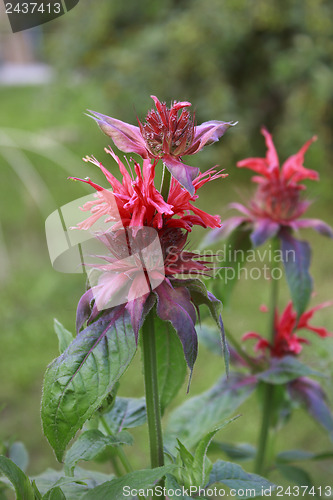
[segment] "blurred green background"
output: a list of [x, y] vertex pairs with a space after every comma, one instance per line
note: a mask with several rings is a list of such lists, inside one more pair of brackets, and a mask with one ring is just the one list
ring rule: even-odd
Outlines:
[[[86, 285], [82, 275], [56, 273], [50, 265], [44, 231], [45, 217], [58, 207], [90, 192], [83, 185], [66, 180], [67, 176], [91, 177], [98, 182], [103, 182], [100, 172], [80, 161], [81, 156], [92, 153], [115, 173], [116, 167], [102, 150], [110, 142], [83, 113], [88, 108], [136, 124], [136, 116], [143, 119], [152, 102], [149, 96], [154, 94], [167, 103], [174, 99], [192, 101], [198, 123], [213, 119], [239, 122], [220, 142], [185, 161], [204, 170], [217, 163], [227, 170], [229, 177], [203, 188], [198, 205], [212, 213], [227, 215], [226, 205], [251, 191], [250, 172], [236, 170], [236, 161], [249, 156], [264, 156], [265, 149], [260, 127], [265, 124], [272, 133], [282, 160], [294, 153], [315, 133], [319, 138], [307, 153], [305, 165], [320, 172], [321, 182], [308, 184], [307, 196], [315, 201], [308, 214], [333, 224], [332, 204], [333, 46], [330, 2], [321, 0], [178, 0], [152, 1], [83, 0], [72, 11], [42, 28], [36, 55], [54, 69], [54, 79], [44, 86], [0, 86], [1, 111], [0, 118], [0, 201], [1, 315], [0, 346], [1, 422], [0, 439], [16, 438], [25, 442], [31, 457], [29, 473], [38, 473], [47, 466], [59, 467], [41, 431], [39, 410], [43, 374], [48, 363], [58, 355], [57, 342], [53, 329], [53, 317], [57, 318], [70, 330], [74, 329], [76, 304]], [[254, 329], [264, 333], [265, 320], [258, 311], [260, 304], [268, 301], [268, 282], [242, 279], [223, 318], [227, 326], [237, 336]], [[303, 411], [298, 411], [282, 432], [276, 444], [279, 451], [285, 448], [304, 448], [314, 452], [329, 447], [325, 434]], [[316, 285], [316, 303], [332, 298], [332, 242], [309, 231], [302, 234], [314, 244], [312, 271]], [[255, 442], [258, 431], [259, 409], [256, 398], [252, 398], [241, 410], [243, 416], [228, 428], [226, 440]], [[207, 389], [224, 371], [222, 360], [201, 348], [192, 383], [191, 396]], [[312, 336], [312, 345], [304, 349], [304, 359], [332, 378], [333, 340], [318, 340]], [[127, 396], [143, 395], [140, 358], [138, 354], [125, 376], [120, 393]], [[145, 429], [136, 431], [136, 445], [128, 451], [135, 466], [145, 466], [148, 462]], [[327, 484], [331, 464], [325, 463], [310, 465], [316, 484]], [[333, 330], [332, 311], [322, 310], [314, 321]], [[204, 236], [204, 229], [193, 234], [193, 246]], [[287, 300], [285, 284], [280, 295], [281, 307]], [[183, 388], [174, 404], [187, 398]], [[332, 384], [328, 378], [324, 382], [329, 393]]]

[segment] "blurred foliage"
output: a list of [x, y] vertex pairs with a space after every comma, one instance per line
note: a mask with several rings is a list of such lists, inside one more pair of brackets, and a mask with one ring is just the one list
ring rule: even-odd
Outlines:
[[[52, 58], [66, 74], [70, 67], [76, 74], [94, 79], [107, 104], [100, 112], [134, 123], [136, 112], [141, 119], [150, 105], [148, 97], [152, 93], [167, 101], [189, 99], [194, 105], [198, 123], [209, 119], [239, 120], [238, 127], [230, 131], [221, 144], [210, 150], [210, 161], [229, 167], [243, 157], [264, 153], [264, 143], [258, 131], [263, 124], [273, 133], [282, 160], [295, 152], [311, 135], [318, 134], [320, 141], [308, 154], [307, 161], [316, 165], [322, 174], [328, 174], [332, 162], [331, 129], [333, 121], [333, 40], [331, 36], [330, 0], [206, 0], [166, 0], [162, 3], [151, 0], [129, 0], [121, 3], [116, 0], [100, 0], [97, 8], [94, 0], [86, 0], [60, 23], [53, 25], [54, 31], [49, 40], [48, 50]], [[332, 185], [324, 184], [320, 194], [329, 197]], [[230, 148], [225, 148], [225, 140]]]

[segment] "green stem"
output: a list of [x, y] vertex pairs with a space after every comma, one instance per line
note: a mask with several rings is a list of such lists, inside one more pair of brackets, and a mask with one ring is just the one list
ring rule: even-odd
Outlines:
[[[257, 454], [255, 464], [255, 472], [262, 475], [267, 467], [265, 463], [267, 451], [267, 447], [271, 422], [271, 415], [274, 396], [274, 385], [265, 383], [263, 386], [263, 410], [261, 428], [259, 436]], [[269, 331], [272, 345], [274, 344], [275, 326], [274, 328], [275, 312], [278, 301], [278, 280], [271, 277], [271, 291], [270, 304]], [[280, 241], [276, 236], [272, 241], [272, 254], [274, 258], [275, 251], [280, 249]]]
[[165, 165], [163, 165], [163, 173], [161, 189], [161, 194], [165, 202], [166, 201], [167, 203], [170, 188], [171, 178], [171, 174]]
[[[142, 330], [143, 355], [146, 405], [148, 425], [150, 448], [151, 468], [162, 467], [164, 464], [163, 439], [161, 421], [161, 416], [158, 390], [157, 367], [156, 350], [154, 324], [154, 313], [152, 309], [147, 316], [143, 325]], [[158, 497], [163, 499], [165, 497]]]
[[[133, 469], [127, 458], [125, 453], [121, 446], [117, 447], [115, 447], [115, 454], [122, 464], [127, 474], [128, 473], [133, 472]], [[104, 416], [100, 416], [100, 420], [104, 428], [108, 435], [112, 436], [113, 434], [109, 426], [106, 421]], [[119, 467], [115, 460], [114, 459], [113, 463], [117, 477], [122, 475], [120, 471]]]
[[263, 474], [265, 463], [266, 451], [268, 438], [269, 434], [271, 415], [271, 409], [273, 397], [273, 391], [274, 387], [270, 384], [264, 384], [263, 405], [263, 415], [258, 443], [258, 447], [255, 464], [255, 471], [258, 475]]
[[[278, 300], [278, 279], [271, 278], [271, 288], [270, 307], [269, 311], [270, 313], [269, 322], [269, 326], [271, 341], [274, 342], [274, 338], [275, 332], [274, 328], [275, 312], [277, 306]], [[272, 245], [273, 255], [275, 251], [280, 249], [280, 242], [279, 238], [275, 237], [272, 241]]]

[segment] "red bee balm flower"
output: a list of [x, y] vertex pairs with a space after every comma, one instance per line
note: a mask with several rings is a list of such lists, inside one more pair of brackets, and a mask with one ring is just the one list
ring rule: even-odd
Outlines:
[[[149, 310], [156, 305], [156, 313], [162, 320], [171, 322], [182, 343], [185, 357], [188, 365], [192, 371], [197, 354], [197, 337], [195, 329], [196, 309], [200, 304], [205, 304], [213, 310], [224, 341], [223, 323], [219, 312], [221, 304], [205, 287], [197, 276], [209, 274], [210, 268], [207, 261], [202, 260], [199, 254], [185, 250], [188, 233], [194, 224], [206, 227], [220, 227], [220, 218], [206, 213], [194, 206], [193, 202], [198, 198], [197, 191], [207, 182], [227, 175], [212, 169], [193, 178], [193, 196], [176, 180], [172, 178], [168, 198], [166, 202], [154, 185], [156, 160], [144, 158], [142, 169], [138, 163], [134, 162], [135, 178], [131, 175], [117, 156], [111, 150], [106, 150], [118, 164], [122, 177], [121, 183], [100, 163], [94, 157], [85, 159], [101, 169], [112, 189], [105, 189], [88, 179], [75, 179], [89, 184], [97, 191], [94, 199], [85, 203], [81, 210], [92, 213], [86, 220], [77, 225], [77, 229], [89, 230], [101, 217], [103, 222], [95, 236], [106, 248], [101, 255], [93, 255], [94, 259], [101, 259], [102, 263], [84, 264], [91, 268], [96, 279], [92, 286], [80, 299], [77, 312], [77, 330], [79, 331], [85, 322], [89, 324], [96, 319], [101, 311], [116, 307], [129, 313], [136, 338]], [[156, 235], [159, 241], [161, 252], [150, 250]], [[104, 222], [113, 224], [105, 226], [105, 231], [101, 230]]]
[[185, 155], [192, 155], [201, 150], [204, 146], [218, 141], [228, 128], [236, 124], [231, 122], [209, 121], [197, 126], [187, 109], [192, 104], [186, 101], [182, 102], [174, 101], [169, 109], [166, 104], [159, 101], [156, 96], [151, 96], [155, 103], [156, 110], [152, 110], [147, 114], [145, 124], [138, 121], [139, 127], [132, 125], [96, 112], [90, 111], [103, 132], [110, 137], [118, 148], [125, 152], [133, 152], [139, 154], [142, 158], [161, 159], [172, 175], [192, 196], [195, 192], [195, 187], [193, 181], [198, 175], [200, 169], [185, 165], [180, 158]]
[[297, 314], [293, 309], [293, 305], [290, 301], [280, 317], [278, 311], [275, 312], [274, 332], [274, 341], [271, 343], [256, 332], [247, 332], [242, 338], [243, 340], [252, 339], [259, 339], [254, 349], [257, 351], [264, 351], [269, 350], [271, 356], [280, 358], [289, 355], [297, 355], [301, 352], [303, 343], [310, 344], [306, 338], [298, 336], [296, 332], [302, 329], [306, 329], [316, 333], [321, 337], [333, 336], [333, 333], [329, 332], [324, 327], [315, 327], [309, 324], [309, 320], [311, 319], [315, 312], [325, 307], [331, 306], [333, 302], [325, 302], [316, 306], [308, 311], [302, 314], [297, 322]]
[[198, 197], [197, 193], [198, 189], [211, 180], [226, 177], [227, 174], [211, 169], [204, 173], [200, 173], [193, 181], [194, 192], [193, 196], [174, 179], [172, 179], [167, 203], [154, 185], [156, 160], [152, 164], [150, 159], [144, 159], [142, 170], [138, 163], [134, 163], [136, 178], [132, 178], [124, 165], [111, 149], [104, 150], [111, 155], [118, 164], [123, 177], [122, 182], [118, 181], [104, 166], [93, 157], [88, 157], [83, 160], [89, 162], [97, 166], [101, 169], [112, 188], [112, 192], [94, 183], [89, 179], [72, 178], [89, 184], [97, 191], [95, 200], [89, 201], [82, 207], [82, 211], [90, 211], [92, 215], [88, 219], [77, 225], [78, 229], [89, 229], [100, 217], [105, 217], [105, 222], [118, 221], [113, 227], [136, 227], [149, 226], [158, 229], [169, 227], [180, 228], [190, 231], [193, 225], [212, 228], [222, 226], [218, 215], [211, 215], [199, 209], [192, 204]]
[[238, 203], [233, 203], [229, 206], [238, 210], [245, 215], [232, 217], [225, 221], [222, 229], [213, 231], [207, 240], [214, 241], [221, 237], [225, 237], [243, 223], [248, 223], [254, 227], [250, 238], [255, 246], [263, 244], [266, 240], [276, 235], [282, 227], [288, 227], [294, 230], [307, 227], [312, 227], [320, 233], [333, 238], [333, 229], [322, 221], [317, 219], [298, 219], [304, 214], [310, 203], [301, 199], [301, 193], [305, 188], [304, 184], [298, 184], [305, 179], [318, 180], [319, 176], [318, 172], [308, 169], [303, 166], [305, 152], [316, 139], [315, 136], [304, 144], [298, 153], [288, 158], [280, 169], [278, 156], [270, 133], [264, 127], [261, 132], [264, 135], [267, 147], [267, 153], [265, 158], [248, 158], [238, 162], [237, 166], [241, 168], [247, 168], [259, 174], [253, 177], [252, 181], [258, 184], [258, 188], [248, 207]]

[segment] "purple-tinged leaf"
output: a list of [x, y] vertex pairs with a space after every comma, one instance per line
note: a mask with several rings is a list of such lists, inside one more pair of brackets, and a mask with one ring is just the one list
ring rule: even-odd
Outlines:
[[256, 376], [232, 373], [227, 380], [224, 376], [211, 389], [197, 396], [191, 398], [173, 411], [170, 416], [166, 432], [166, 446], [171, 452], [176, 443], [177, 438], [181, 440], [186, 446], [190, 448], [194, 446], [215, 426], [217, 422], [230, 418], [233, 413], [252, 393], [257, 385], [257, 381]]
[[187, 155], [195, 154], [197, 152], [201, 150], [204, 146], [212, 144], [218, 141], [230, 127], [234, 126], [239, 122], [225, 122], [213, 120], [202, 123], [201, 125], [195, 127], [194, 134], [193, 142], [189, 149], [184, 153]]
[[164, 280], [154, 291], [157, 297], [157, 314], [162, 320], [171, 322], [183, 346], [184, 356], [189, 367], [192, 372], [197, 355], [197, 346], [198, 342], [195, 328], [196, 314], [195, 309], [192, 303], [189, 291], [184, 287], [174, 288]]
[[151, 294], [145, 294], [131, 301], [127, 302], [126, 307], [127, 311], [129, 312], [137, 343], [138, 343], [139, 330], [142, 326], [145, 319], [148, 313], [154, 305], [156, 301], [155, 295]]
[[292, 227], [296, 229], [307, 228], [312, 228], [322, 235], [332, 238], [333, 238], [333, 229], [327, 224], [323, 221], [319, 219], [299, 219], [293, 222]]
[[309, 271], [311, 256], [311, 249], [308, 243], [309, 242], [297, 240], [288, 230], [282, 230], [279, 234], [282, 244], [282, 256], [286, 274], [286, 278], [290, 291], [293, 304], [296, 311], [299, 317], [304, 312], [308, 304], [312, 291], [312, 280]]
[[333, 440], [333, 415], [327, 403], [327, 397], [319, 383], [307, 378], [300, 378], [287, 385], [292, 398], [298, 399], [305, 407], [310, 415], [322, 425], [329, 433], [332, 440]]
[[163, 162], [173, 177], [193, 196], [195, 193], [195, 189], [193, 185], [193, 180], [198, 176], [199, 172], [199, 168], [186, 165], [176, 158], [170, 155], [163, 155]]
[[175, 286], [184, 285], [190, 291], [192, 302], [197, 306], [204, 305], [208, 306], [210, 312], [213, 318], [216, 323], [220, 333], [222, 353], [225, 361], [226, 373], [229, 374], [229, 351], [226, 339], [222, 317], [222, 303], [210, 292], [207, 289], [203, 282], [198, 279], [190, 279], [186, 280], [174, 280], [173, 282]]
[[271, 366], [266, 370], [257, 374], [258, 379], [270, 384], [284, 384], [300, 377], [313, 375], [316, 376], [323, 376], [320, 372], [314, 370], [299, 361], [296, 357], [292, 356], [285, 356], [281, 358], [272, 358], [271, 362]]
[[91, 313], [91, 303], [94, 297], [94, 295], [92, 289], [90, 288], [83, 294], [78, 303], [76, 315], [76, 332], [79, 333], [79, 332], [85, 323], [89, 320]]
[[251, 240], [254, 247], [259, 246], [263, 244], [269, 239], [274, 237], [277, 233], [280, 227], [279, 223], [273, 222], [269, 219], [262, 219], [255, 222], [254, 225], [254, 229], [251, 235]]
[[93, 116], [87, 115], [95, 120], [103, 132], [112, 139], [115, 145], [123, 152], [133, 152], [138, 154], [144, 158], [148, 156], [146, 147], [145, 146], [145, 142], [140, 132], [140, 128], [114, 118], [92, 111], [88, 110]]
[[47, 369], [45, 376], [41, 411], [44, 433], [54, 450], [59, 461], [62, 459], [66, 446], [76, 433], [101, 405], [130, 363], [137, 349], [134, 332], [128, 314], [123, 305], [108, 311], [79, 334], [61, 356], [54, 360]]

